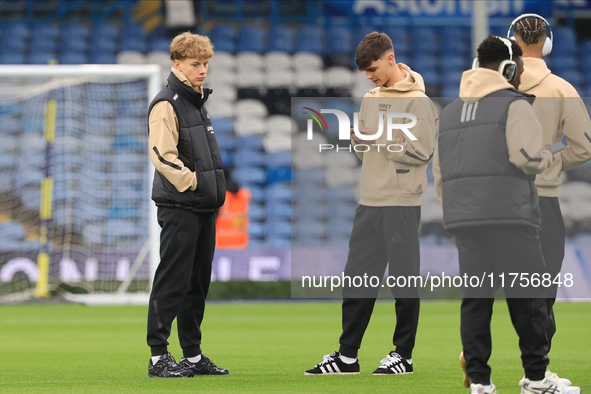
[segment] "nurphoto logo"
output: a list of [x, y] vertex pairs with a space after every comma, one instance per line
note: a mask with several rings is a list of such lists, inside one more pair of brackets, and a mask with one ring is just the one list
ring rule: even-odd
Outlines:
[[[333, 114], [337, 117], [339, 128], [338, 130], [339, 140], [350, 141], [352, 137], [351, 128], [357, 140], [365, 141], [375, 141], [383, 135], [384, 131], [384, 117], [386, 117], [386, 133], [387, 141], [393, 141], [393, 130], [400, 130], [412, 141], [418, 140], [409, 129], [413, 128], [417, 123], [417, 117], [409, 113], [387, 112], [388, 113], [381, 112], [382, 108], [378, 114], [378, 127], [373, 129], [359, 129], [359, 113], [355, 112], [352, 126], [349, 117], [344, 111], [333, 109], [321, 109], [320, 112], [308, 107], [302, 107], [312, 112], [303, 112], [312, 118], [307, 120], [307, 140], [313, 140], [313, 121], [316, 121], [321, 131], [329, 131], [327, 123], [322, 114]], [[319, 144], [319, 152], [335, 149], [337, 152], [341, 150], [360, 152], [366, 152], [370, 150], [372, 146], [377, 147], [378, 152], [382, 149], [386, 149], [390, 152], [402, 152], [405, 148], [401, 145], [396, 143], [388, 144], [371, 144], [358, 143], [344, 146], [329, 144]], [[410, 123], [395, 123], [395, 119], [399, 120], [410, 119]]]

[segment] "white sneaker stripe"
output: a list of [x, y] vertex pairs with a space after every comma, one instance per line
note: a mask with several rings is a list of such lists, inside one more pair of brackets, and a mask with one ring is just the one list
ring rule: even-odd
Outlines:
[[324, 370], [324, 366], [320, 366], [320, 370], [321, 370], [323, 374], [327, 373], [325, 369]]
[[334, 372], [332, 368], [331, 369], [332, 365], [333, 364], [326, 364], [326, 371], [327, 369], [328, 373], [330, 373]]
[[406, 372], [406, 368], [404, 364], [400, 364], [402, 371], [402, 373]]
[[335, 371], [336, 372], [341, 373], [340, 369], [339, 369], [337, 364], [335, 363], [333, 363], [332, 366]]

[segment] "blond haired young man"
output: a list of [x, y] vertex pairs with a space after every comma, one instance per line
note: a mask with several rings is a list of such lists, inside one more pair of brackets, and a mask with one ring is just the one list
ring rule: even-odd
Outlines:
[[[187, 32], [175, 37], [171, 45], [171, 59], [173, 63], [167, 85], [153, 100], [149, 108], [149, 137], [150, 157], [155, 169], [152, 197], [158, 208], [158, 223], [162, 227], [160, 253], [161, 261], [156, 271], [149, 303], [147, 344], [151, 347], [152, 356], [149, 362], [148, 377], [188, 377], [196, 375], [218, 375], [229, 374], [226, 369], [219, 368], [201, 353], [201, 325], [204, 315], [205, 301], [210, 283], [212, 264], [215, 246], [215, 215], [224, 202], [226, 190], [222, 162], [210, 118], [204, 105], [212, 91], [203, 87], [208, 69], [208, 61], [213, 55], [213, 47], [209, 38]], [[178, 365], [167, 349], [172, 322], [176, 317], [180, 344], [183, 351], [183, 357]]]
[[[517, 18], [514, 22], [514, 37], [523, 50], [523, 58], [525, 69], [518, 90], [537, 96], [533, 108], [542, 126], [544, 144], [551, 144], [562, 141], [565, 136], [568, 145], [547, 170], [536, 176], [535, 183], [538, 190], [542, 219], [540, 241], [546, 265], [546, 272], [550, 274], [553, 282], [549, 290], [546, 301], [549, 317], [549, 323], [547, 331], [550, 349], [556, 328], [553, 306], [556, 300], [557, 290], [554, 280], [561, 271], [565, 250], [565, 239], [566, 231], [558, 198], [558, 188], [561, 184], [561, 175], [563, 171], [582, 165], [591, 159], [591, 121], [584, 103], [574, 87], [563, 79], [551, 73], [542, 57], [544, 46], [547, 40], [551, 42], [547, 34], [546, 22], [540, 15], [526, 14]], [[547, 370], [547, 376], [568, 385], [572, 384], [569, 379], [559, 377]]]
[[[363, 137], [352, 134], [353, 144], [363, 144], [372, 149], [355, 149], [362, 162], [360, 198], [349, 243], [349, 252], [344, 275], [351, 278], [365, 276], [383, 278], [386, 266], [389, 262], [389, 274], [407, 278], [420, 276], [419, 227], [422, 193], [427, 183], [426, 168], [433, 155], [438, 118], [434, 105], [426, 95], [422, 77], [404, 64], [396, 63], [391, 39], [384, 33], [373, 32], [364, 37], [356, 51], [356, 65], [377, 86], [364, 96], [359, 114], [359, 130]], [[306, 375], [335, 374], [358, 374], [360, 370], [357, 354], [375, 304], [378, 288], [343, 286], [342, 329], [339, 351], [326, 356], [322, 362], [305, 372]], [[390, 288], [395, 300], [396, 324], [393, 336], [394, 350], [389, 352], [374, 371], [373, 375], [396, 375], [413, 373], [412, 352], [414, 348], [419, 316], [420, 302], [418, 288], [410, 286], [403, 288]], [[383, 119], [382, 126], [387, 124], [388, 113], [399, 113], [392, 121], [397, 124], [409, 123], [410, 119], [401, 117], [400, 112], [416, 116], [416, 124], [409, 127], [416, 140], [412, 140], [399, 128], [389, 136], [384, 126], [380, 137], [373, 138], [380, 125], [379, 117]]]

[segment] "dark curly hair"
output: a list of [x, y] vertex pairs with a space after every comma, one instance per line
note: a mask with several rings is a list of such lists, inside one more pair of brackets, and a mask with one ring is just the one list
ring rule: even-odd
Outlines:
[[[477, 49], [479, 64], [484, 67], [498, 63], [504, 60], [508, 60], [510, 58], [508, 49], [507, 47], [500, 37], [491, 35], [483, 41]], [[513, 61], [524, 54], [518, 44], [514, 40], [510, 40], [513, 54]]]
[[515, 35], [520, 37], [526, 45], [532, 45], [538, 43], [540, 39], [545, 39], [547, 31], [546, 23], [542, 20], [536, 17], [527, 17], [520, 20], [516, 23], [514, 27], [514, 31]]

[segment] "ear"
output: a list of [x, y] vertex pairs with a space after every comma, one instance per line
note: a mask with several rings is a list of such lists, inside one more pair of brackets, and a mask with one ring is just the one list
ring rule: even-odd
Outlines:
[[387, 56], [387, 61], [390, 66], [394, 65], [395, 63], [395, 58], [393, 53], [389, 53]]
[[178, 70], [180, 70], [180, 61], [177, 59], [175, 59], [174, 62], [174, 67]]

